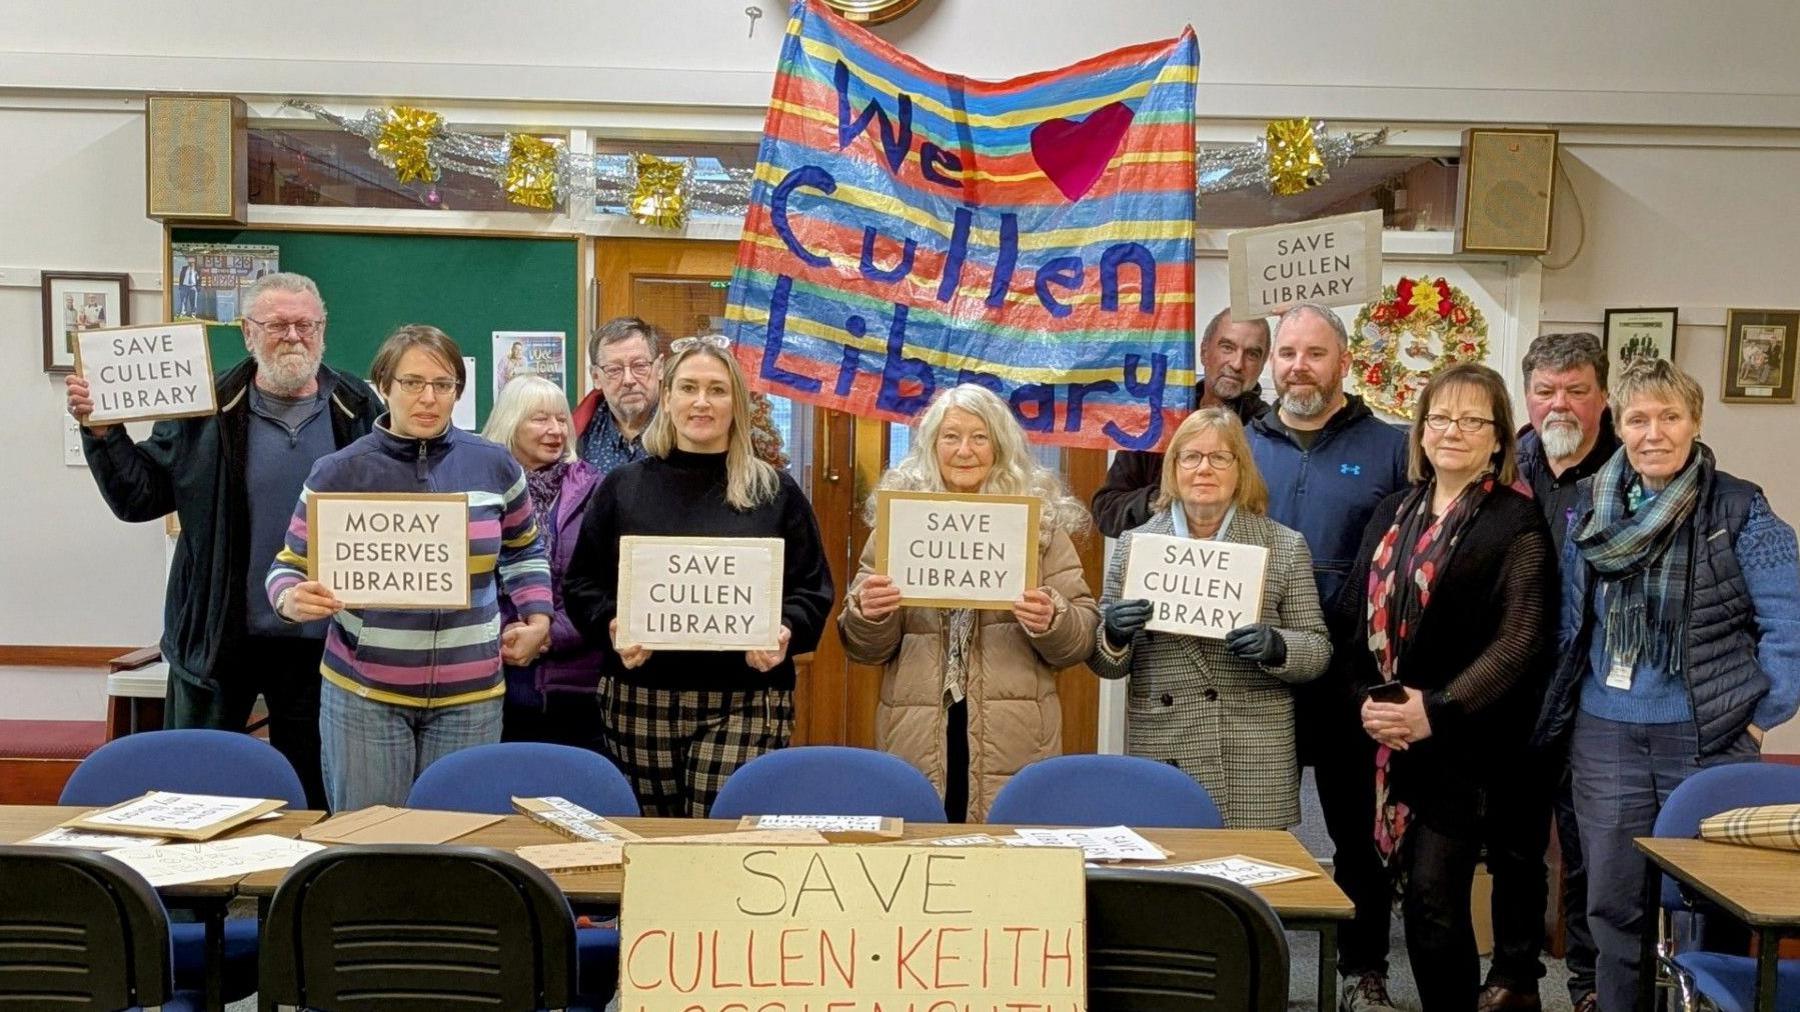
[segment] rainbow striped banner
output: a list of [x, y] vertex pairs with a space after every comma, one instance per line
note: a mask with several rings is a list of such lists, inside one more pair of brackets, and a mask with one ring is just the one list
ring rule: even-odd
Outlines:
[[728, 324], [740, 362], [757, 389], [860, 415], [909, 422], [939, 390], [964, 382], [981, 383], [1003, 396], [1034, 441], [1080, 447], [1148, 449], [1160, 446], [1188, 408], [1193, 376], [1194, 97], [1199, 52], [1191, 28], [1175, 39], [1129, 47], [1058, 70], [997, 82], [976, 81], [932, 70], [810, 0], [799, 0], [791, 11], [731, 288]]

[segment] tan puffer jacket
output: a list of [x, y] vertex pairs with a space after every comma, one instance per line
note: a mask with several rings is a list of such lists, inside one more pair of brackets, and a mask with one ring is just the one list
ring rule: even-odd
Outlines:
[[[971, 644], [967, 688], [970, 771], [968, 821], [982, 822], [999, 788], [1025, 765], [1061, 752], [1061, 711], [1055, 682], [1058, 670], [1086, 661], [1100, 616], [1070, 536], [1059, 529], [1040, 553], [1039, 582], [1055, 601], [1055, 617], [1044, 635], [1029, 635], [1010, 611], [978, 611]], [[877, 622], [863, 618], [856, 606], [862, 581], [874, 572], [874, 537], [870, 537], [839, 618], [839, 630], [847, 656], [857, 663], [885, 666], [876, 718], [876, 746], [910, 762], [924, 773], [942, 796], [945, 790], [947, 698], [943, 690], [944, 659], [947, 653], [945, 610], [908, 606]]]

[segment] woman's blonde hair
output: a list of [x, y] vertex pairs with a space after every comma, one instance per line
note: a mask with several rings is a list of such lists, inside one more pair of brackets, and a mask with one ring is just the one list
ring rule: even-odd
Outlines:
[[1171, 436], [1163, 459], [1160, 489], [1151, 506], [1159, 511], [1179, 502], [1178, 455], [1203, 432], [1210, 431], [1218, 434], [1226, 449], [1235, 456], [1236, 487], [1232, 501], [1234, 507], [1241, 512], [1258, 515], [1266, 515], [1269, 498], [1267, 487], [1254, 461], [1242, 423], [1233, 412], [1221, 407], [1210, 407], [1197, 410], [1187, 416]]
[[677, 445], [671, 390], [682, 363], [696, 356], [707, 356], [723, 364], [730, 378], [732, 402], [730, 429], [726, 454], [726, 503], [740, 511], [748, 511], [773, 501], [779, 490], [779, 474], [774, 467], [756, 456], [753, 445], [749, 394], [741, 371], [730, 351], [701, 339], [672, 353], [661, 375], [658, 408], [641, 438], [646, 452], [665, 459]]
[[522, 426], [537, 412], [546, 411], [560, 415], [567, 431], [561, 460], [571, 461], [576, 458], [576, 436], [573, 431], [572, 418], [566, 395], [558, 385], [540, 375], [525, 375], [510, 381], [502, 390], [481, 432], [483, 437], [507, 448], [516, 457], [520, 457], [518, 439]]
[[1626, 410], [1637, 397], [1645, 396], [1668, 403], [1680, 404], [1686, 407], [1697, 426], [1703, 419], [1704, 391], [1692, 377], [1666, 360], [1640, 358], [1633, 361], [1623, 369], [1609, 393], [1610, 407], [1616, 424], [1622, 424]]
[[[883, 475], [878, 488], [905, 491], [946, 491], [936, 455], [936, 442], [949, 410], [959, 409], [977, 417], [988, 431], [994, 459], [982, 493], [1035, 496], [1044, 502], [1040, 514], [1040, 541], [1047, 542], [1052, 531], [1061, 530], [1073, 537], [1087, 530], [1091, 522], [1086, 508], [1069, 493], [1060, 476], [1033, 458], [1023, 432], [1007, 404], [986, 387], [969, 382], [941, 391], [918, 420], [908, 452]], [[875, 524], [876, 505], [871, 495], [864, 514], [871, 527]]]

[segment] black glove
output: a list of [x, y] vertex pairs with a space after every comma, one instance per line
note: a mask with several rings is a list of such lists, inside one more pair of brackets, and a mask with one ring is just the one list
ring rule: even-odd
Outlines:
[[1143, 599], [1129, 599], [1114, 602], [1105, 606], [1103, 613], [1105, 633], [1109, 642], [1119, 647], [1129, 644], [1135, 635], [1144, 628], [1151, 617], [1153, 607], [1150, 601]]
[[1271, 667], [1281, 667], [1286, 662], [1287, 652], [1285, 641], [1275, 628], [1265, 623], [1257, 623], [1232, 630], [1227, 633], [1224, 640], [1225, 647], [1233, 655]]

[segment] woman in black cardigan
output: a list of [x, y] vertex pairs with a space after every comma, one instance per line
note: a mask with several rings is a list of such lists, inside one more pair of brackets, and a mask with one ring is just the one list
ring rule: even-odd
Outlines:
[[[1425, 1012], [1468, 1012], [1476, 1008], [1480, 969], [1468, 899], [1481, 847], [1484, 792], [1497, 778], [1524, 775], [1527, 738], [1541, 697], [1554, 618], [1555, 562], [1544, 520], [1532, 501], [1514, 488], [1515, 437], [1504, 381], [1485, 365], [1461, 364], [1438, 373], [1421, 394], [1409, 437], [1412, 486], [1383, 499], [1366, 529], [1356, 565], [1336, 603], [1333, 627], [1344, 632], [1337, 653], [1343, 674], [1362, 696], [1362, 728], [1375, 741], [1376, 849], [1406, 876], [1404, 904], [1408, 948]], [[1514, 991], [1536, 992], [1534, 980], [1490, 982]], [[1534, 899], [1540, 924], [1545, 893], [1540, 885]], [[1531, 907], [1532, 896], [1508, 898]]]

